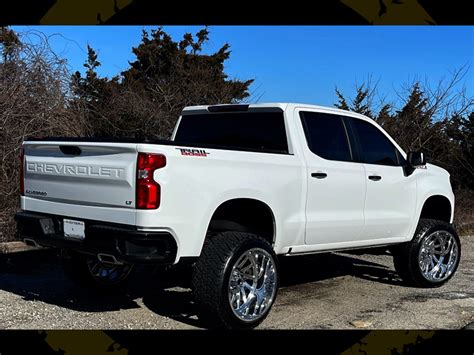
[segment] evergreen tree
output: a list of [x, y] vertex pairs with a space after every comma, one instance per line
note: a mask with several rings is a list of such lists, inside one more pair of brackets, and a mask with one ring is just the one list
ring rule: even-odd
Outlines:
[[74, 91], [79, 100], [83, 100], [89, 108], [89, 120], [92, 134], [104, 136], [133, 136], [139, 138], [169, 138], [183, 106], [239, 102], [249, 97], [249, 87], [254, 80], [230, 80], [224, 70], [225, 61], [231, 56], [230, 47], [227, 43], [213, 54], [203, 54], [203, 48], [209, 39], [209, 32], [206, 27], [193, 36], [187, 32], [180, 41], [175, 41], [161, 28], [149, 32], [143, 31], [141, 43], [132, 49], [136, 59], [129, 63], [130, 67], [119, 76], [111, 79], [101, 78], [97, 75], [97, 68], [101, 65], [93, 48], [88, 48], [88, 58], [85, 64], [87, 70], [84, 77], [79, 73], [74, 74]]
[[14, 56], [17, 54], [21, 44], [20, 40], [17, 34], [12, 30], [7, 27], [0, 27], [0, 44], [3, 63], [10, 62], [12, 61]]
[[350, 108], [344, 96], [341, 91], [337, 88], [335, 89], [338, 100], [338, 104], [337, 102], [334, 106], [339, 109], [349, 111], [350, 109]]
[[106, 113], [109, 111], [109, 106], [110, 100], [113, 96], [118, 86], [118, 76], [111, 79], [105, 78], [100, 78], [97, 72], [97, 68], [101, 66], [96, 52], [92, 47], [88, 46], [88, 56], [86, 61], [83, 66], [87, 69], [84, 77], [82, 77], [80, 72], [76, 72], [72, 78], [72, 90], [78, 100], [82, 102], [85, 107], [87, 115], [87, 127], [86, 128], [89, 135], [102, 136], [114, 136], [115, 132], [111, 132], [110, 127], [110, 121]]
[[183, 100], [185, 105], [228, 103], [243, 100], [249, 96], [248, 89], [253, 80], [240, 81], [236, 80], [230, 80], [224, 70], [224, 62], [230, 58], [230, 46], [226, 44], [213, 54], [202, 54], [203, 46], [209, 41], [209, 31], [205, 28], [198, 32], [195, 39], [190, 33], [186, 33], [181, 41], [176, 42], [165, 32], [160, 28], [149, 33], [144, 31], [140, 45], [132, 49], [137, 59], [130, 63], [131, 68], [123, 73], [126, 83], [132, 83], [140, 85], [149, 93], [156, 95], [156, 90], [158, 86], [163, 95], [170, 94]]
[[362, 114], [372, 118], [373, 114], [371, 106], [371, 92], [370, 88], [364, 85], [356, 86], [356, 95], [349, 104], [343, 94], [340, 90], [336, 88], [336, 94], [339, 102], [335, 104], [335, 108], [336, 107], [343, 110], [347, 110]]

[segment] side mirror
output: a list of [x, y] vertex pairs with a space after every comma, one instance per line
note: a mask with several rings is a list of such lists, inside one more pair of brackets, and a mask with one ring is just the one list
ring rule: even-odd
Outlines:
[[426, 165], [426, 160], [423, 152], [418, 151], [416, 152], [409, 152], [407, 155], [407, 161], [410, 167], [415, 168], [421, 167]]

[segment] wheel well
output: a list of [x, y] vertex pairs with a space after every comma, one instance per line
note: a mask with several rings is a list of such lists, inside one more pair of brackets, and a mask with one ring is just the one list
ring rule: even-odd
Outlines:
[[451, 204], [448, 198], [440, 195], [436, 195], [428, 198], [425, 202], [422, 209], [421, 213], [420, 218], [440, 220], [449, 223], [451, 218]]
[[262, 237], [271, 243], [274, 243], [275, 229], [274, 216], [272, 211], [269, 206], [259, 200], [249, 199], [233, 199], [225, 202], [218, 207], [212, 217], [208, 229], [207, 237], [211, 236], [223, 231], [236, 231], [256, 234]]

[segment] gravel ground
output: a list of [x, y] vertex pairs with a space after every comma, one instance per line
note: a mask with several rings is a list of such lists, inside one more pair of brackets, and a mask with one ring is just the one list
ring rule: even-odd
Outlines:
[[[391, 256], [385, 253], [360, 255], [345, 253], [286, 258], [282, 260], [282, 271], [281, 286], [277, 300], [268, 318], [260, 327], [266, 329], [352, 329], [356, 328], [375, 329], [458, 329], [474, 323], [474, 237], [463, 237], [462, 241], [463, 253], [460, 267], [455, 276], [449, 283], [438, 289], [421, 289], [404, 286], [394, 271]], [[56, 261], [46, 250], [26, 253], [18, 254], [10, 261], [0, 260], [0, 329], [188, 329], [202, 326], [195, 315], [186, 272], [180, 271], [169, 272], [164, 276], [150, 270], [139, 270], [123, 294], [104, 295], [76, 287], [65, 278]]]

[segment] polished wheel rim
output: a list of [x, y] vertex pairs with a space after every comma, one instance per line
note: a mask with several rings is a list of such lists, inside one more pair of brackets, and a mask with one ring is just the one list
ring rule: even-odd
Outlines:
[[87, 265], [92, 276], [98, 281], [103, 283], [112, 284], [117, 283], [124, 279], [130, 272], [133, 266], [126, 264], [119, 265], [104, 263], [100, 261], [95, 258], [89, 258], [87, 261]]
[[247, 322], [255, 321], [263, 317], [267, 312], [271, 306], [275, 297], [277, 285], [277, 277], [275, 263], [273, 257], [266, 251], [260, 248], [255, 248], [249, 250], [238, 259], [233, 266], [231, 271], [228, 290], [229, 301], [233, 312], [240, 320]]
[[431, 234], [424, 239], [419, 254], [419, 266], [424, 277], [429, 281], [438, 282], [445, 280], [454, 272], [459, 256], [459, 249], [456, 240], [452, 234], [446, 231], [438, 231]]

